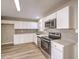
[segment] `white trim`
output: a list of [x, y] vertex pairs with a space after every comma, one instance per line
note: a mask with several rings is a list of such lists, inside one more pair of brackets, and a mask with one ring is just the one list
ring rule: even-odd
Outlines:
[[2, 45], [9, 44], [13, 44], [13, 42], [9, 42], [5, 43], [0, 44]]

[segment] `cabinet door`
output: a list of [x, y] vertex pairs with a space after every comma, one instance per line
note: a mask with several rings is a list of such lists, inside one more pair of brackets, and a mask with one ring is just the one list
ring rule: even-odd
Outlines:
[[59, 50], [54, 47], [52, 47], [51, 52], [51, 59], [63, 59], [63, 52]]
[[69, 6], [66, 7], [58, 11], [57, 12], [57, 27], [58, 29], [65, 28], [69, 28]]
[[44, 31], [45, 27], [45, 21], [47, 21], [47, 19], [45, 18], [43, 18], [39, 20], [39, 31]]
[[15, 23], [14, 26], [15, 29], [38, 29], [38, 23], [36, 22], [17, 22], [19, 23]]
[[34, 42], [37, 46], [37, 35], [34, 33], [33, 36]]
[[14, 45], [18, 44], [27, 43], [33, 42], [34, 37], [32, 36], [35, 34], [31, 33], [28, 33], [30, 34], [15, 34], [14, 37]]
[[42, 20], [44, 19], [40, 19], [39, 21], [39, 25], [38, 28], [39, 26], [39, 31], [43, 31], [43, 21]]

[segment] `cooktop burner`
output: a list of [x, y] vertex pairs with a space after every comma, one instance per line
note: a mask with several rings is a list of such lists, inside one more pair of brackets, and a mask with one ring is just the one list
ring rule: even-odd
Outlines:
[[61, 39], [61, 33], [49, 33], [49, 36], [42, 36], [42, 38], [49, 40], [56, 40]]

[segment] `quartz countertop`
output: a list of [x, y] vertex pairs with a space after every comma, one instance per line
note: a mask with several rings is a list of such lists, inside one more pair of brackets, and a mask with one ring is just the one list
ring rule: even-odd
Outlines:
[[[70, 45], [72, 45], [73, 43], [73, 45], [77, 43], [78, 42], [74, 39], [76, 38], [70, 38], [66, 37], [62, 38], [61, 36], [61, 39], [55, 40], [51, 40], [51, 43], [55, 42], [61, 44], [65, 46]], [[48, 36], [48, 34], [40, 34], [36, 36], [42, 37], [43, 36]]]
[[59, 40], [52, 40], [51, 43], [52, 45], [54, 43], [59, 44], [64, 46], [73, 45], [76, 43], [74, 42], [61, 39]]

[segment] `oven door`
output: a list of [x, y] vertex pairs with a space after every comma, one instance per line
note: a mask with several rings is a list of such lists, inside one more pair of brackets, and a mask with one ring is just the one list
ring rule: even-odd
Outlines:
[[41, 48], [46, 52], [49, 54], [50, 54], [51, 48], [51, 42], [50, 41], [43, 38], [42, 37], [41, 44]]

